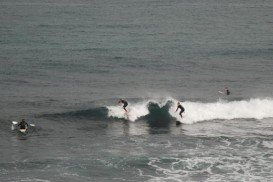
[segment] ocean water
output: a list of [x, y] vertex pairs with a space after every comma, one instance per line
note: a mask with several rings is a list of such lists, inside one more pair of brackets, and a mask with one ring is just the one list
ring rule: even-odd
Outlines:
[[[273, 5], [271, 0], [152, 0], [81, 0], [77, 1], [65, 0], [0, 0], [0, 7], [0, 137], [0, 180], [5, 182], [18, 181], [30, 182], [81, 181], [145, 181], [149, 182], [206, 181], [273, 181], [273, 22], [272, 17]], [[11, 129], [11, 121], [18, 121], [24, 118], [34, 125], [25, 136]], [[129, 102], [127, 117], [117, 101], [121, 97]], [[183, 119], [175, 111], [177, 101], [182, 101], [185, 111]], [[230, 88], [231, 96], [223, 96], [217, 92], [226, 86]]]

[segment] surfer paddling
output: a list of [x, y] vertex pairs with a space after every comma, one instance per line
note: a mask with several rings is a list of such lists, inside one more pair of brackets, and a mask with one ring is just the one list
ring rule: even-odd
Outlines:
[[127, 114], [126, 106], [127, 107], [128, 106], [128, 102], [122, 99], [121, 98], [118, 102], [119, 104], [122, 103], [123, 104], [123, 108]]
[[228, 87], [225, 87], [225, 91], [226, 95], [230, 95], [230, 91], [229, 91]]
[[229, 89], [227, 88], [229, 87], [225, 87], [225, 91], [224, 92], [220, 91], [217, 91], [221, 94], [230, 95], [231, 94]]
[[184, 108], [180, 103], [179, 101], [177, 104], [177, 108], [175, 112], [179, 110], [177, 109], [180, 109], [180, 113], [178, 114], [182, 117], [181, 118], [183, 117], [182, 114], [185, 110]]
[[25, 121], [25, 119], [21, 119], [23, 120], [17, 125], [21, 128], [19, 129], [27, 129], [28, 125]]

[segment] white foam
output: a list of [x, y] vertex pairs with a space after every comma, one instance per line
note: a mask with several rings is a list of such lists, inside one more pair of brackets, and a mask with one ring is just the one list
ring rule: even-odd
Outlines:
[[127, 106], [128, 114], [125, 114], [125, 112], [122, 107], [122, 105], [111, 106], [107, 106], [108, 112], [108, 117], [122, 118], [127, 119], [131, 121], [135, 121], [140, 117], [148, 115], [149, 113], [148, 107], [149, 103], [154, 103], [158, 104], [159, 107], [161, 107], [165, 106], [167, 102], [173, 100], [172, 98], [165, 98], [167, 99], [149, 100], [145, 100], [141, 102], [135, 103], [129, 103], [128, 108]]
[[108, 117], [112, 117], [128, 119], [131, 121], [134, 121], [138, 119], [139, 117], [147, 115], [149, 113], [147, 105], [148, 105], [149, 101], [143, 101], [145, 102], [135, 103], [129, 103], [129, 106], [127, 107], [128, 113], [126, 114], [122, 107], [123, 106], [107, 106], [108, 112]]
[[[256, 99], [245, 100], [241, 101], [231, 101], [233, 102], [220, 101], [213, 103], [189, 102], [185, 102], [181, 104], [185, 107], [185, 111], [182, 120], [178, 113], [169, 112], [170, 114], [182, 123], [190, 124], [201, 121], [218, 119], [222, 119], [229, 120], [239, 118], [245, 119], [249, 118], [260, 119], [266, 118], [273, 117], [273, 99], [269, 98], [265, 99], [260, 99], [256, 98]], [[176, 106], [174, 104], [170, 110], [174, 110]]]
[[128, 116], [122, 108], [123, 107], [118, 105], [114, 106], [107, 106], [108, 112], [108, 117], [122, 118], [127, 119], [134, 121], [141, 117], [149, 114], [148, 104], [152, 102], [158, 104], [160, 108], [166, 105], [167, 101], [172, 101], [173, 103], [169, 110], [169, 114], [175, 118], [182, 123], [190, 124], [202, 121], [218, 119], [228, 120], [240, 118], [245, 119], [249, 118], [260, 119], [273, 117], [273, 98], [263, 98], [265, 99], [254, 98], [249, 100], [235, 101], [230, 102], [221, 100], [211, 103], [194, 102], [186, 101], [181, 103], [185, 109], [185, 113], [184, 111], [182, 119], [179, 115], [179, 111], [175, 113], [177, 100], [170, 98], [160, 100], [148, 100], [136, 103], [129, 103], [128, 107]]

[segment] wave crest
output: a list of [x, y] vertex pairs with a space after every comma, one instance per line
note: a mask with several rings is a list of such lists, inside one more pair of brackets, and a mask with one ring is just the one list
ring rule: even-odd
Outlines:
[[119, 106], [107, 106], [108, 112], [108, 117], [122, 118], [127, 119], [131, 121], [135, 121], [139, 119], [155, 120], [167, 120], [169, 121], [173, 119], [186, 124], [190, 124], [202, 121], [212, 120], [219, 119], [227, 120], [236, 119], [246, 119], [250, 118], [259, 119], [273, 117], [273, 111], [272, 113], [273, 103], [273, 98], [258, 99], [260, 98], [254, 98], [249, 100], [234, 101], [228, 102], [230, 101], [221, 100], [211, 103], [207, 103], [186, 101], [182, 103], [185, 109], [185, 113], [183, 113], [183, 118], [179, 117], [179, 112], [175, 112], [177, 100], [173, 99], [169, 99], [164, 101], [165, 102], [148, 101], [137, 103], [129, 103], [128, 110], [128, 115], [125, 115], [124, 110]]
[[273, 98], [265, 98], [263, 99], [255, 98], [247, 100], [234, 101], [230, 101], [220, 100], [216, 102], [207, 103], [201, 102], [189, 101], [181, 102], [185, 109], [185, 113], [184, 111], [182, 119], [179, 115], [179, 112], [175, 112], [177, 100], [171, 98], [167, 99], [158, 101], [154, 100], [148, 100], [140, 102], [132, 103], [129, 102], [128, 108], [128, 114], [126, 115], [124, 110], [123, 110], [122, 106], [115, 105], [90, 109], [68, 112], [64, 113], [50, 114], [43, 115], [43, 117], [49, 117], [58, 118], [62, 117], [75, 118], [84, 118], [101, 120], [118, 119], [124, 119], [132, 121], [140, 120], [144, 120], [149, 122], [160, 123], [167, 123], [171, 121], [178, 121], [185, 124], [190, 124], [198, 122], [218, 119], [220, 120], [243, 119], [248, 119], [252, 118], [257, 119], [261, 119], [273, 117]]

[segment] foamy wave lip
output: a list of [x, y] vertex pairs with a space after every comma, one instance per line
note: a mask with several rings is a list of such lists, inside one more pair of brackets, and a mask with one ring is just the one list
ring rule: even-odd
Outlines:
[[[185, 112], [182, 119], [178, 113], [174, 113], [170, 112], [170, 114], [182, 123], [190, 124], [201, 121], [218, 119], [222, 119], [229, 120], [239, 118], [248, 118], [261, 119], [266, 118], [273, 117], [273, 101], [271, 98], [261, 99], [256, 98], [256, 99], [245, 100], [241, 101], [234, 101], [230, 102], [220, 101], [213, 103], [189, 102], [185, 102], [181, 104], [185, 107]], [[171, 109], [171, 110], [175, 109], [175, 104]]]
[[147, 115], [149, 112], [147, 106], [149, 102], [147, 101], [145, 102], [137, 103], [133, 104], [129, 103], [130, 105], [129, 104], [127, 111], [128, 109], [128, 114], [126, 114], [122, 107], [123, 106], [107, 106], [108, 112], [108, 117], [122, 118], [127, 119], [131, 121], [134, 121], [138, 119], [139, 117]]
[[148, 115], [149, 113], [148, 107], [149, 103], [156, 103], [161, 107], [163, 107], [167, 103], [169, 99], [164, 99], [159, 101], [153, 100], [148, 100], [137, 103], [129, 103], [128, 108], [127, 106], [128, 114], [126, 114], [121, 105], [112, 106], [108, 106], [106, 107], [108, 110], [108, 117], [120, 118], [127, 119], [131, 121], [135, 121], [140, 117]]
[[260, 119], [273, 117], [273, 99], [271, 98], [260, 99], [258, 98], [247, 100], [227, 102], [229, 101], [219, 101], [212, 103], [193, 102], [187, 101], [181, 103], [185, 109], [185, 113], [184, 111], [182, 119], [179, 115], [179, 111], [175, 112], [176, 108], [176, 104], [178, 101], [172, 98], [168, 98], [161, 100], [147, 100], [142, 102], [134, 103], [129, 103], [128, 107], [128, 114], [126, 115], [122, 107], [118, 105], [114, 106], [107, 106], [108, 112], [108, 117], [122, 118], [127, 119], [131, 121], [136, 121], [139, 117], [145, 116], [149, 114], [149, 108], [148, 110], [149, 103], [156, 103], [159, 107], [163, 107], [169, 102], [173, 103], [169, 110], [169, 114], [174, 118], [180, 122], [186, 124], [192, 124], [197, 122], [209, 120], [220, 119], [229, 120], [239, 118], [249, 118]]

